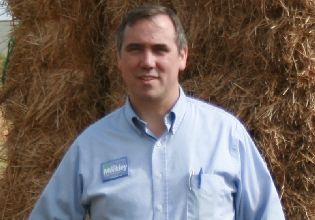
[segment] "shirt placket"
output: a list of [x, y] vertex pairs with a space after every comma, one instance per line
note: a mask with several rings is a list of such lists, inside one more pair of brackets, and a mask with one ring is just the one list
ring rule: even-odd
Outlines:
[[165, 143], [163, 140], [163, 138], [159, 138], [154, 144], [153, 148], [152, 161], [152, 169], [153, 191], [153, 196], [154, 216], [154, 220], [160, 220], [167, 219], [167, 198], [166, 171], [166, 148]]

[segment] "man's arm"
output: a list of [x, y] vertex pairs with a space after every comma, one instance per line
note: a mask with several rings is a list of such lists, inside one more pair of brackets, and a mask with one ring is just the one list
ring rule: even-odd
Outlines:
[[258, 220], [280, 220], [285, 219], [280, 200], [271, 176], [265, 162], [262, 158], [255, 145], [243, 126], [239, 126], [237, 132], [239, 139], [238, 147], [240, 159], [240, 179], [238, 185], [239, 190], [237, 194], [235, 206], [236, 210], [236, 219], [243, 220], [243, 219]]
[[79, 173], [79, 157], [78, 148], [75, 146], [71, 146], [70, 150], [66, 154], [55, 172], [51, 178], [48, 184], [45, 188], [30, 215], [29, 220], [51, 220], [55, 219], [70, 220], [76, 219], [77, 220], [84, 219], [85, 213], [85, 208], [81, 205], [82, 183], [82, 179]]

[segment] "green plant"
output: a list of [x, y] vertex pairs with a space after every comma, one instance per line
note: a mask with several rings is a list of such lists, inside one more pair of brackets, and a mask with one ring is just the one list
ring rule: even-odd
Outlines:
[[[5, 56], [1, 54], [0, 55], [0, 79], [2, 79], [3, 72], [4, 66]], [[3, 82], [0, 82], [0, 86], [2, 83]]]

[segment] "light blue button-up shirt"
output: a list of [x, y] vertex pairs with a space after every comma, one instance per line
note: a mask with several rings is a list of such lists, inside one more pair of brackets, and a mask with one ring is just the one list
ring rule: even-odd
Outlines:
[[278, 195], [266, 165], [244, 127], [237, 119], [221, 109], [189, 97], [181, 90], [179, 99], [175, 105], [165, 117], [166, 132], [160, 137], [155, 137], [142, 120], [136, 115], [128, 101], [125, 105], [90, 126], [77, 138], [68, 151], [37, 202], [30, 216], [30, 220], [81, 220], [88, 212], [92, 220], [146, 220], [150, 219], [159, 220], [266, 220], [283, 220], [284, 216]]

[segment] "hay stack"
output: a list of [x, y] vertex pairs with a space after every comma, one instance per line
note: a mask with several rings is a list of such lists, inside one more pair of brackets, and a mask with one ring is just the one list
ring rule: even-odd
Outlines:
[[100, 36], [94, 32], [103, 28], [105, 21], [99, 19], [103, 17], [99, 14], [102, 10], [97, 10], [97, 3], [92, 1], [46, 1], [27, 0], [23, 1], [9, 1], [13, 13], [19, 21], [13, 33], [16, 43], [11, 59], [7, 80], [1, 92], [0, 99], [5, 118], [9, 123], [9, 132], [5, 146], [7, 153], [7, 168], [2, 176], [0, 196], [1, 200], [0, 207], [2, 219], [25, 219], [40, 191], [47, 181], [58, 162], [64, 151], [79, 131], [92, 121], [104, 114], [102, 95], [106, 94], [106, 81], [99, 71], [101, 66], [97, 58], [101, 50], [99, 46]]
[[[240, 1], [220, 0], [203, 0], [197, 1], [169, 0], [160, 2], [176, 10], [182, 19], [189, 38], [190, 54], [188, 67], [182, 78], [184, 86], [190, 93], [228, 109], [244, 121], [257, 143], [271, 170], [286, 209], [286, 214], [289, 219], [311, 219], [315, 217], [314, 197], [315, 193], [314, 117], [315, 105], [314, 93], [315, 61], [315, 2], [311, 0], [269, 0], [244, 0]], [[0, 183], [1, 190], [0, 216], [4, 219], [23, 219], [29, 212], [40, 191], [47, 181], [67, 146], [80, 131], [84, 127], [122, 102], [124, 90], [115, 64], [114, 31], [122, 16], [128, 9], [145, 1], [139, 0], [131, 2], [125, 1], [70, 1], [66, 2], [26, 0], [22, 1], [9, 0], [10, 8], [20, 22], [15, 30], [16, 46], [12, 56], [7, 81], [0, 94], [0, 100], [6, 120], [10, 121], [10, 129], [6, 145], [8, 166]]]
[[[315, 218], [315, 131], [315, 77], [315, 1], [242, 1], [231, 3], [231, 1], [212, 1], [208, 7], [197, 7], [193, 13], [201, 16], [192, 18], [188, 26], [190, 35], [190, 42], [193, 47], [193, 55], [188, 72], [194, 74], [186, 77], [185, 86], [194, 94], [226, 108], [233, 112], [244, 121], [254, 137], [270, 168], [275, 179], [289, 219], [310, 219]], [[209, 29], [202, 28], [209, 21]], [[200, 57], [200, 51], [204, 51], [205, 56]], [[196, 70], [195, 65], [200, 67]]]

